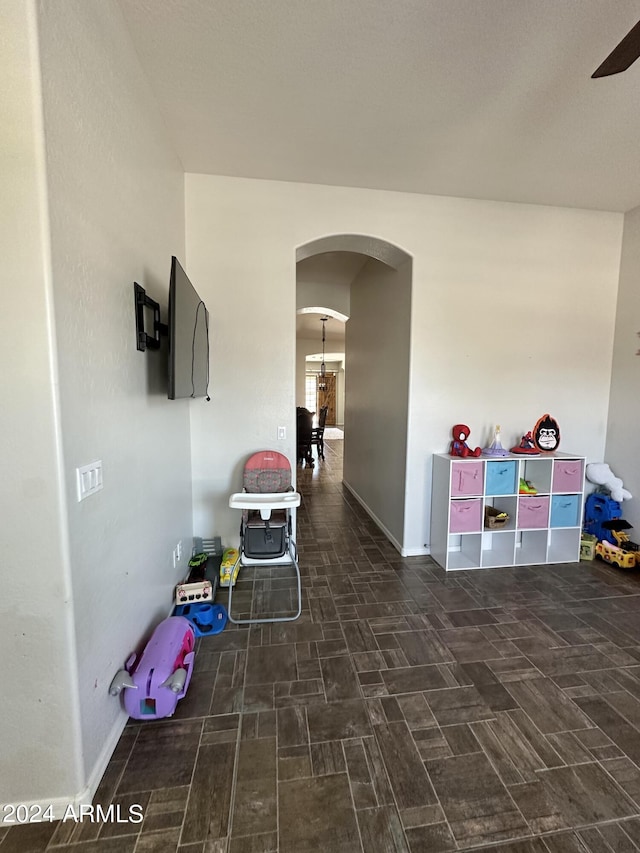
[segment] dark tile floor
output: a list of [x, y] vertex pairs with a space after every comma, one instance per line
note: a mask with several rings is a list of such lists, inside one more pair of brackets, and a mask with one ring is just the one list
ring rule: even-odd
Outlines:
[[[304, 503], [298, 515], [298, 535], [304, 584], [304, 615], [295, 623], [226, 629], [221, 635], [200, 640], [191, 688], [171, 720], [128, 725], [96, 796], [102, 805], [142, 806], [143, 826], [114, 822], [49, 824], [0, 830], [0, 853], [37, 853], [44, 850], [84, 853], [379, 853], [421, 853], [472, 849], [508, 853], [626, 853], [640, 848], [640, 578], [596, 563], [446, 574], [428, 558], [401, 559], [340, 484], [342, 442], [327, 442], [326, 462], [297, 472]], [[288, 578], [252, 583], [245, 573], [235, 599], [240, 607], [290, 607], [293, 592]]]

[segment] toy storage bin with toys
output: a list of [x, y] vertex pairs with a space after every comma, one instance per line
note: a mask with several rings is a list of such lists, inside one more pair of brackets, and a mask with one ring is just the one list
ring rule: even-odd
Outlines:
[[430, 549], [432, 558], [447, 571], [466, 569], [524, 565], [536, 565], [580, 561], [585, 460], [582, 456], [555, 451], [542, 454], [505, 453], [486, 457], [434, 454], [433, 463]]
[[484, 509], [484, 527], [491, 530], [503, 528], [509, 520], [509, 516], [507, 513], [487, 504]]

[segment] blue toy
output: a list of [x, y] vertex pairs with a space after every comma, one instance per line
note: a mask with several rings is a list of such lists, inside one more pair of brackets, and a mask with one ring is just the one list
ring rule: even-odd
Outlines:
[[195, 632], [189, 621], [181, 616], [171, 616], [162, 621], [156, 628], [136, 665], [136, 653], [131, 655], [123, 669], [118, 672], [111, 683], [109, 691], [111, 695], [119, 695], [124, 689], [124, 708], [133, 719], [149, 720], [172, 716], [179, 700], [185, 696], [191, 677], [194, 658]]
[[615, 545], [616, 543], [612, 530], [607, 528], [603, 523], [622, 518], [621, 504], [605, 494], [598, 492], [594, 492], [587, 497], [585, 504], [584, 531], [596, 536], [598, 540], [603, 540]]
[[189, 621], [194, 629], [196, 637], [201, 637], [213, 634], [218, 634], [225, 628], [228, 619], [226, 610], [224, 606], [220, 604], [200, 603], [190, 603], [176, 606], [174, 610], [174, 615], [178, 616], [182, 616]]

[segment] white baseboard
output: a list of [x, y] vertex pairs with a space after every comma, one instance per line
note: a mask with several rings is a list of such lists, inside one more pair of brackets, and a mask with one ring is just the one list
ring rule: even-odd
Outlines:
[[11, 826], [20, 823], [30, 823], [54, 820], [62, 820], [71, 808], [77, 814], [80, 807], [90, 805], [127, 722], [129, 717], [123, 712], [116, 721], [95, 764], [84, 789], [78, 793], [64, 797], [58, 797], [45, 800], [35, 800], [4, 804], [1, 808], [0, 819], [0, 826]]
[[423, 548], [402, 549], [401, 554], [403, 557], [426, 556], [430, 556], [431, 552], [429, 547], [421, 547]]
[[80, 794], [76, 796], [52, 798], [45, 801], [38, 800], [3, 804], [0, 819], [0, 826], [7, 827], [62, 819], [70, 806], [77, 810], [85, 801]]
[[429, 547], [405, 549], [390, 532], [351, 485], [347, 481], [343, 479], [343, 484], [385, 535], [400, 554], [402, 557], [421, 556], [431, 555]]
[[87, 782], [86, 792], [88, 793], [90, 803], [100, 783], [127, 723], [129, 719], [128, 715], [123, 709], [115, 722], [108, 737], [105, 742]]
[[402, 556], [402, 546], [380, 520], [356, 491], [347, 481], [343, 479], [343, 484], [367, 513], [374, 522], [385, 535], [391, 543], [398, 551]]

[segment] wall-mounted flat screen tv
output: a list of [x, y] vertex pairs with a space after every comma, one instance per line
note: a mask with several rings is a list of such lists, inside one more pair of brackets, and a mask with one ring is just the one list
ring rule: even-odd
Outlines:
[[198, 294], [176, 257], [172, 256], [169, 295], [169, 380], [168, 395], [169, 399], [208, 397], [209, 381], [209, 315], [205, 304]]

